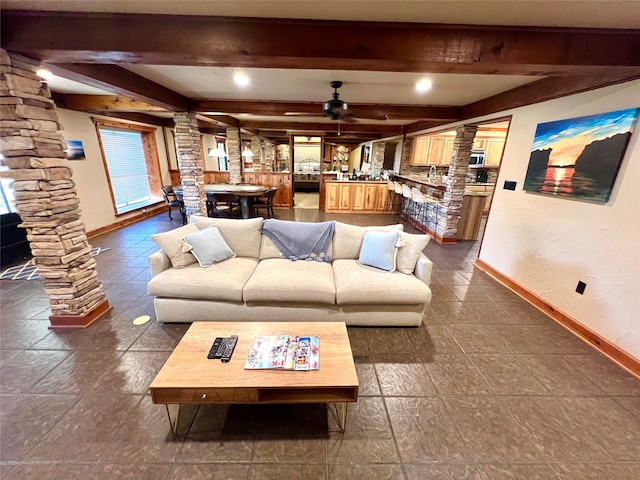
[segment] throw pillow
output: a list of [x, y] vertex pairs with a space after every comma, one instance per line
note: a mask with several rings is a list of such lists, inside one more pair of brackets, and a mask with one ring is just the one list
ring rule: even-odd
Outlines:
[[189, 224], [170, 231], [151, 235], [151, 239], [161, 248], [169, 258], [174, 268], [183, 268], [196, 262], [193, 254], [182, 252], [183, 240], [184, 236], [190, 233], [199, 231], [198, 226]]
[[232, 257], [236, 256], [221, 235], [217, 227], [212, 226], [203, 230], [185, 235], [183, 242], [183, 252], [191, 252], [198, 262], [201, 267], [207, 267]]
[[258, 258], [260, 254], [261, 239], [262, 235], [261, 231], [264, 220], [260, 217], [248, 219], [213, 218], [191, 215], [190, 222], [195, 224], [201, 231], [211, 226], [216, 226], [224, 239], [231, 249], [235, 252], [238, 257], [249, 257]]
[[382, 231], [386, 232], [394, 230], [403, 231], [403, 224], [379, 226], [359, 226], [342, 223], [336, 221], [333, 240], [333, 259], [357, 259], [360, 251], [364, 233], [366, 231]]
[[405, 274], [412, 274], [414, 270], [420, 254], [424, 249], [430, 240], [430, 236], [422, 234], [410, 234], [403, 232], [399, 232], [400, 238], [397, 259], [397, 270]]
[[396, 263], [397, 245], [399, 237], [397, 231], [381, 232], [365, 231], [358, 262], [362, 264], [372, 266], [386, 271], [393, 272], [396, 268]]

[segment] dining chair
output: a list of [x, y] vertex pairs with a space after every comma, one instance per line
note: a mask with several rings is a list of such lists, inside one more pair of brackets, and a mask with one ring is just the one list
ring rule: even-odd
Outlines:
[[279, 187], [270, 187], [265, 193], [264, 195], [254, 200], [253, 205], [255, 213], [255, 216], [259, 216], [259, 210], [264, 208], [266, 212], [267, 218], [275, 218], [273, 207], [273, 201]]
[[232, 218], [234, 217], [239, 218], [241, 215], [240, 204], [238, 199], [235, 195], [227, 193], [219, 193], [207, 192], [206, 197], [207, 215], [210, 217], [227, 217]]
[[182, 225], [186, 225], [187, 223], [187, 217], [183, 199], [183, 192], [181, 191], [177, 191], [175, 192], [174, 192], [178, 202], [179, 202], [179, 211], [182, 217]]
[[168, 215], [170, 220], [172, 220], [172, 208], [177, 207], [183, 218], [183, 224], [185, 218], [184, 207], [184, 203], [182, 198], [178, 198], [178, 194], [174, 190], [172, 185], [166, 185], [161, 187], [162, 192], [166, 202], [168, 206]]

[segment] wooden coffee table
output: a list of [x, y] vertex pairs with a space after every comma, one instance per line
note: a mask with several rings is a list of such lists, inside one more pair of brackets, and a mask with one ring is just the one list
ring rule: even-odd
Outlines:
[[[169, 413], [168, 404], [194, 404], [327, 403], [330, 412], [335, 416], [342, 431], [346, 426], [348, 403], [357, 401], [359, 386], [345, 323], [337, 322], [194, 322], [174, 350], [150, 386], [153, 403], [165, 405], [172, 432], [175, 436], [174, 426]], [[280, 335], [319, 336], [320, 348], [320, 369], [315, 371], [268, 370], [245, 370], [244, 366], [255, 336]], [[217, 359], [208, 359], [207, 355], [216, 337], [226, 337], [237, 334], [238, 340], [230, 362], [224, 363]], [[337, 405], [343, 406], [340, 413]]]

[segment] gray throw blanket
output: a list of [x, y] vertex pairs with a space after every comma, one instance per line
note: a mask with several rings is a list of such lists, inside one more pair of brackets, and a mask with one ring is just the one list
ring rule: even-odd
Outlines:
[[335, 221], [315, 223], [287, 221], [272, 219], [266, 219], [261, 230], [268, 238], [272, 240], [278, 249], [292, 261], [301, 260], [325, 262], [331, 262], [332, 258], [327, 252], [334, 231]]

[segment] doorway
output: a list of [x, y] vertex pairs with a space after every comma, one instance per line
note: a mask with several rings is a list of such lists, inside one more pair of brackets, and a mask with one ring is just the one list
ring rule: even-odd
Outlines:
[[293, 184], [294, 208], [319, 208], [319, 200], [320, 178], [322, 166], [322, 138], [315, 136], [301, 136], [293, 136]]

